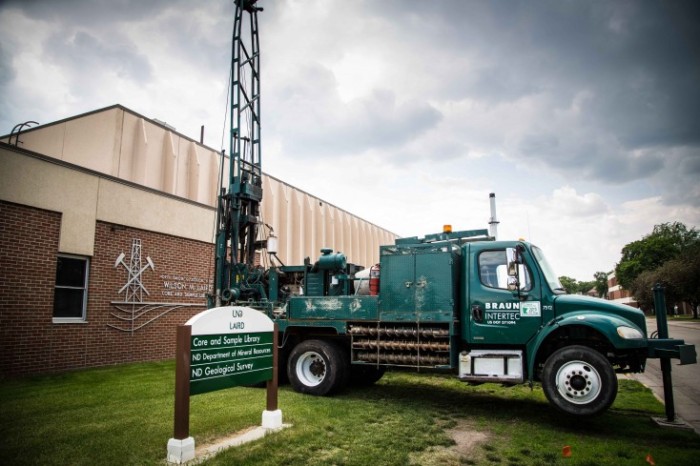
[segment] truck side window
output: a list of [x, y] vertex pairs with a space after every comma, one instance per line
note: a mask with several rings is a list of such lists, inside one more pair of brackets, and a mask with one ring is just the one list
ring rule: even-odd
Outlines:
[[[480, 279], [482, 284], [488, 287], [500, 289], [508, 289], [507, 260], [505, 250], [495, 250], [493, 251], [485, 251], [479, 254], [478, 259]], [[520, 287], [521, 290], [529, 290], [531, 287], [531, 280], [529, 270], [524, 264], [519, 265]]]

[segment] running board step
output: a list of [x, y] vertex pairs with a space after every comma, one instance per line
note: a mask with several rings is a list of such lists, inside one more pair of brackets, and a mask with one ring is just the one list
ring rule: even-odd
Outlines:
[[466, 382], [488, 382], [521, 383], [524, 381], [523, 370], [523, 355], [521, 350], [474, 350], [470, 352], [463, 351], [459, 354], [459, 379]]

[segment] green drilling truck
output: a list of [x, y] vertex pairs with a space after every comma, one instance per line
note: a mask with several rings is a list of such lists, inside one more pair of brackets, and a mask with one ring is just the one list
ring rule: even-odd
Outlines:
[[680, 340], [648, 338], [644, 314], [637, 309], [596, 298], [566, 294], [540, 248], [525, 241], [495, 241], [485, 229], [398, 239], [395, 244], [380, 247], [380, 263], [371, 269], [368, 288], [355, 278], [361, 268], [347, 262], [344, 255], [325, 250], [315, 263], [248, 270], [241, 273], [238, 289], [227, 294], [243, 297], [238, 300], [268, 313], [278, 324], [285, 372], [296, 391], [316, 395], [330, 395], [352, 382], [363, 384], [376, 382], [388, 367], [449, 371], [466, 383], [492, 382], [514, 384], [540, 381], [547, 398], [559, 411], [584, 417], [602, 412], [612, 404], [617, 394], [617, 373], [643, 372], [647, 358], [672, 357], [684, 364], [695, 363], [695, 347]]
[[[208, 298], [210, 307], [247, 306], [263, 311], [278, 324], [283, 369], [295, 390], [314, 395], [328, 395], [345, 387], [350, 382], [370, 384], [378, 380], [389, 366], [450, 372], [466, 383], [493, 382], [511, 384], [540, 382], [548, 399], [559, 410], [575, 416], [592, 416], [609, 408], [617, 394], [617, 373], [644, 371], [647, 358], [677, 358], [683, 364], [696, 363], [695, 347], [676, 339], [650, 338], [642, 311], [600, 299], [566, 295], [541, 249], [525, 241], [496, 241], [493, 232], [478, 230], [441, 233], [395, 240], [395, 244], [380, 247], [380, 262], [371, 268], [364, 287], [361, 277], [364, 267], [348, 263], [344, 255], [325, 248], [316, 262], [308, 258], [303, 265], [276, 265], [263, 269], [256, 258], [261, 250], [276, 259], [275, 236], [260, 239], [262, 187], [260, 140], [260, 81], [257, 0], [237, 0], [232, 53], [230, 159], [227, 179], [222, 162], [221, 189], [218, 203], [214, 291]], [[250, 16], [248, 35], [241, 34], [245, 15]], [[496, 220], [492, 197], [492, 224]]]

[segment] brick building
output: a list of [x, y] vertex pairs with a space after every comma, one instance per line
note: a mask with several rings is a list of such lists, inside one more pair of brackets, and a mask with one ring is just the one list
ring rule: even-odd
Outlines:
[[[117, 105], [25, 131], [18, 136], [0, 138], [0, 376], [43, 373], [129, 362], [167, 359], [174, 356], [175, 327], [205, 308], [205, 297], [213, 277], [216, 186], [222, 155], [158, 122]], [[263, 179], [262, 221], [272, 227], [280, 240], [278, 256], [287, 264], [302, 263], [305, 256], [316, 257], [324, 246], [346, 253], [349, 261], [366, 267], [378, 262], [378, 245], [393, 242], [394, 234], [267, 175]], [[223, 158], [225, 171], [229, 162]]]
[[[621, 287], [618, 283], [614, 272], [610, 272], [608, 275], [608, 290], [607, 299], [634, 307], [639, 308], [639, 304], [631, 294], [629, 291]], [[693, 315], [693, 309], [691, 305], [686, 302], [679, 302], [669, 303], [667, 300], [668, 311], [671, 316], [682, 315]], [[649, 315], [655, 313], [654, 309], [641, 309]]]
[[619, 285], [614, 271], [608, 274], [608, 288], [607, 299], [619, 303], [629, 305], [633, 307], [638, 307], [638, 305], [634, 298], [630, 295], [629, 291], [624, 289]]

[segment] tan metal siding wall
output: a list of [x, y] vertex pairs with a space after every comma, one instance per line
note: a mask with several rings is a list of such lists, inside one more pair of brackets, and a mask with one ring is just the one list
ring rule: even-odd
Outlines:
[[[93, 170], [213, 207], [216, 203], [221, 154], [213, 150], [121, 107], [112, 107], [22, 133], [23, 148], [30, 150]], [[306, 256], [315, 261], [322, 247], [345, 253], [350, 262], [368, 267], [379, 261], [378, 246], [393, 243], [396, 235], [274, 178], [264, 175], [263, 180], [264, 193], [261, 212], [265, 223], [270, 224], [279, 238], [279, 257], [287, 264], [301, 264]], [[138, 228], [153, 229], [153, 222], [135, 218], [129, 224]], [[196, 230], [211, 229], [211, 225], [197, 225]], [[190, 232], [180, 232], [182, 237], [192, 237]], [[228, 174], [228, 157], [223, 165]], [[169, 227], [167, 233], [179, 235]], [[32, 204], [44, 208], [44, 202]]]
[[261, 211], [263, 222], [270, 225], [279, 239], [279, 256], [285, 264], [301, 264], [306, 256], [314, 261], [320, 255], [321, 248], [329, 248], [344, 253], [350, 262], [368, 267], [378, 262], [378, 250], [380, 245], [393, 243], [395, 238], [392, 233], [306, 193], [295, 189], [272, 177], [264, 176], [263, 181], [264, 194]]

